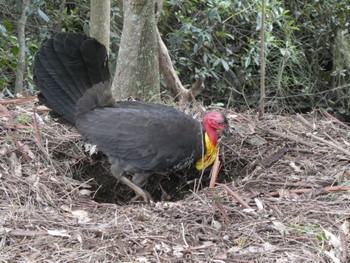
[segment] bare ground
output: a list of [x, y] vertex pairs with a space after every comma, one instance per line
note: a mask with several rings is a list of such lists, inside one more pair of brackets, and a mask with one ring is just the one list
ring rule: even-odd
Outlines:
[[350, 127], [320, 110], [306, 115], [283, 116], [267, 115], [259, 121], [254, 114], [228, 112], [229, 120], [234, 129], [234, 136], [221, 142], [221, 167], [217, 186], [208, 189], [209, 177], [206, 172], [202, 177], [192, 170], [167, 176], [154, 176], [147, 187], [156, 201], [150, 204], [127, 204], [133, 194], [109, 174], [107, 162], [102, 154], [89, 155], [84, 149], [91, 147], [71, 128], [55, 122], [41, 106], [37, 107], [33, 99], [26, 102], [22, 100], [1, 101], [0, 109], [0, 262], [333, 262], [345, 263], [350, 261]]

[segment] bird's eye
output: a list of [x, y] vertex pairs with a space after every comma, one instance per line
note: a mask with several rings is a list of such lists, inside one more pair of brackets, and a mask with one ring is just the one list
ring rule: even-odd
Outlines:
[[220, 125], [224, 124], [220, 121], [217, 121], [218, 126], [219, 125]]

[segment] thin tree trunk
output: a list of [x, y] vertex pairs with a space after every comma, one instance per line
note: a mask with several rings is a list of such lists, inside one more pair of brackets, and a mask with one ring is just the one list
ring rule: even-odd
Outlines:
[[90, 36], [96, 39], [106, 46], [108, 53], [109, 49], [110, 29], [110, 0], [91, 0], [91, 5], [90, 28]]
[[160, 91], [159, 78], [159, 64], [158, 55], [157, 32], [154, 1], [150, 0], [123, 0], [124, 12], [124, 23], [122, 37], [118, 55], [117, 68], [113, 83], [112, 90], [114, 97], [119, 100], [124, 99], [130, 96], [145, 100], [158, 99]]
[[27, 20], [27, 16], [26, 14], [29, 4], [30, 0], [23, 0], [22, 3], [22, 7], [21, 16], [19, 20], [18, 21], [18, 43], [19, 47], [18, 52], [18, 58], [16, 72], [16, 79], [15, 83], [14, 94], [16, 95], [23, 92], [24, 88], [23, 82], [25, 71], [25, 65], [26, 67], [25, 58], [25, 28]]
[[266, 63], [265, 56], [265, 43], [264, 39], [265, 33], [264, 35], [265, 13], [265, 0], [262, 0], [262, 7], [261, 16], [262, 16], [261, 20], [260, 39], [260, 87], [260, 91], [259, 112], [259, 117], [263, 117], [264, 113], [265, 101], [265, 67]]

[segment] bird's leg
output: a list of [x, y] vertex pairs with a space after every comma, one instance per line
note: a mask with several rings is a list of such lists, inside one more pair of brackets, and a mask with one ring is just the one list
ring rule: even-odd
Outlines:
[[133, 182], [140, 187], [144, 187], [145, 186], [148, 179], [151, 174], [152, 173], [141, 172], [143, 173], [135, 173], [132, 178], [132, 182]]
[[[144, 173], [135, 173], [132, 177], [132, 182], [139, 187], [142, 188], [145, 186], [148, 178], [151, 174], [152, 173], [146, 173], [142, 172]], [[134, 198], [132, 198], [131, 202], [133, 202], [137, 201], [140, 197], [144, 198], [144, 197], [135, 191], [136, 195]], [[144, 193], [148, 196], [149, 200], [148, 202], [153, 199], [152, 198], [151, 195], [145, 190], [143, 188]]]
[[[137, 198], [140, 197], [147, 203], [151, 200], [151, 197], [148, 192], [139, 187], [139, 186], [124, 176], [122, 174], [119, 170], [117, 166], [113, 165], [111, 167], [111, 171], [114, 177], [120, 181], [121, 182], [130, 187], [135, 193]], [[136, 200], [134, 197], [133, 200]]]

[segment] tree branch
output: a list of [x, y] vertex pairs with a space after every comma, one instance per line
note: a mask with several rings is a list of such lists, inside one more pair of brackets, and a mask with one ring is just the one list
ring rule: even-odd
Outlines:
[[192, 86], [191, 89], [184, 88], [181, 82], [172, 65], [172, 62], [167, 48], [162, 40], [158, 28], [157, 31], [158, 42], [159, 52], [159, 63], [160, 71], [166, 83], [168, 90], [173, 97], [179, 100], [190, 101], [194, 100], [196, 96], [200, 95], [201, 87], [202, 83], [204, 82], [204, 78], [198, 78]]

